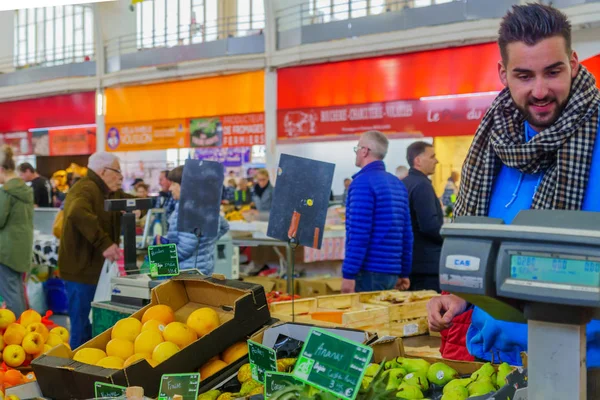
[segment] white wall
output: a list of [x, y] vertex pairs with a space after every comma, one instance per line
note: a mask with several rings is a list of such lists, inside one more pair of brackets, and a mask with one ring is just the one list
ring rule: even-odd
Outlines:
[[573, 49], [578, 53], [579, 59], [581, 61], [594, 56], [600, 54], [600, 28], [594, 28], [590, 29], [585, 29], [573, 31], [572, 44]]
[[[351, 177], [360, 170], [355, 165], [355, 154], [352, 148], [357, 145], [358, 140], [351, 141], [343, 141], [311, 143], [277, 144], [277, 163], [282, 153], [336, 164], [332, 188], [335, 195], [343, 194], [343, 179]], [[433, 138], [422, 138], [420, 139], [391, 139], [387, 157], [384, 161], [388, 172], [394, 173], [396, 168], [401, 165], [408, 166], [406, 159], [406, 151], [408, 146], [418, 140], [422, 140], [432, 144]]]
[[0, 16], [0, 72], [7, 72], [13, 70], [12, 62], [13, 64], [14, 46], [15, 37], [14, 30], [14, 21], [15, 11], [1, 11]]
[[131, 0], [119, 0], [112, 2], [106, 2], [98, 3], [97, 8], [101, 14], [99, 19], [102, 23], [102, 29], [104, 42], [108, 47], [108, 57], [114, 56], [118, 46], [117, 45], [116, 38], [123, 37], [120, 46], [122, 52], [136, 51], [137, 47], [136, 40], [136, 28], [137, 22], [136, 11], [130, 11]]

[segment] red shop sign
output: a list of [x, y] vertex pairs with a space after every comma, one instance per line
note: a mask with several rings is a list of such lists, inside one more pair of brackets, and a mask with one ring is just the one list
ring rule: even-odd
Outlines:
[[223, 131], [223, 136], [222, 147], [234, 147], [258, 145], [265, 145], [265, 128], [264, 113], [256, 113], [252, 114], [232, 115], [220, 117]]
[[426, 137], [472, 135], [474, 134], [484, 114], [498, 93], [486, 93], [484, 94], [434, 97], [420, 100], [405, 100], [333, 107], [286, 110], [278, 110], [278, 141], [310, 141], [351, 139], [369, 130], [378, 130], [390, 135], [409, 137]]
[[25, 131], [25, 132], [0, 133], [0, 146], [7, 145], [12, 147], [14, 155], [18, 156], [23, 155], [29, 155], [33, 154], [32, 137], [30, 132]]

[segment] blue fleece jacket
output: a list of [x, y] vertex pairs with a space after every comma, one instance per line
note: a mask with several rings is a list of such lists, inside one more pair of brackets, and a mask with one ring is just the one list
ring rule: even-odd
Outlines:
[[198, 239], [196, 235], [191, 233], [177, 231], [177, 225], [179, 209], [179, 201], [177, 201], [174, 210], [169, 220], [169, 230], [166, 237], [169, 243], [176, 243], [180, 270], [187, 270], [196, 268], [206, 275], [212, 275], [215, 264], [215, 247], [217, 240], [227, 233], [229, 229], [229, 224], [223, 217], [219, 216], [219, 228], [217, 238], [210, 238], [212, 239], [202, 238]]
[[[481, 359], [507, 362], [512, 365], [521, 365], [520, 351], [527, 351], [527, 325], [496, 320], [480, 308], [475, 307], [472, 316], [472, 320], [467, 335], [467, 347], [470, 354]], [[511, 223], [520, 210], [529, 209], [538, 186], [543, 177], [543, 173], [533, 174], [523, 174], [517, 170], [503, 165], [494, 183], [488, 214], [489, 217], [502, 218], [506, 224]], [[582, 209], [586, 211], [600, 211], [600, 141], [597, 137], [594, 145], [592, 163]], [[587, 325], [587, 367], [600, 367], [600, 321], [594, 320]], [[525, 140], [529, 141], [537, 133], [526, 123]]]
[[344, 279], [355, 279], [359, 271], [365, 271], [392, 274], [407, 278], [411, 272], [412, 260], [413, 234], [412, 230], [407, 191], [403, 183], [395, 176], [387, 172], [383, 161], [377, 161], [369, 164], [354, 176], [348, 192], [346, 215], [346, 252], [342, 270]]

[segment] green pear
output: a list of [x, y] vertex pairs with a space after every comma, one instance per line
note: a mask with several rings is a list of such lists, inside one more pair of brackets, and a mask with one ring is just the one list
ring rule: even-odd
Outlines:
[[427, 377], [428, 381], [439, 386], [445, 386], [449, 382], [455, 379], [459, 376], [457, 371], [443, 363], [438, 362], [431, 365], [428, 370]]
[[370, 377], [366, 376], [362, 379], [361, 386], [363, 389], [367, 389], [373, 380], [373, 377]]
[[396, 360], [400, 365], [403, 368], [409, 373], [420, 371], [423, 371], [426, 375], [430, 367], [430, 363], [422, 359], [414, 359], [398, 357]]
[[409, 400], [418, 399], [423, 399], [424, 397], [420, 388], [406, 383], [402, 383], [399, 387], [396, 396], [398, 398]]
[[197, 400], [215, 400], [220, 396], [221, 392], [218, 390], [210, 390], [198, 396]]
[[402, 368], [394, 368], [384, 372], [383, 375], [385, 377], [389, 376], [387, 385], [385, 390], [395, 390], [399, 387], [402, 382], [405, 375], [406, 375], [406, 371]]
[[443, 393], [448, 393], [446, 392], [451, 391], [456, 387], [462, 387], [466, 388], [473, 382], [472, 378], [463, 378], [461, 379], [455, 379], [446, 384], [443, 389]]
[[380, 368], [380, 365], [378, 364], [369, 364], [365, 371], [365, 376], [372, 377], [373, 377], [376, 375]]
[[400, 367], [400, 365], [394, 358], [393, 360], [387, 361], [384, 364], [384, 370], [386, 370]]
[[444, 393], [440, 400], [466, 400], [469, 396], [469, 394], [468, 390], [464, 387], [460, 386], [456, 386], [451, 390], [444, 392]]
[[470, 397], [481, 396], [496, 391], [496, 387], [492, 381], [489, 377], [483, 377], [469, 385], [468, 389]]
[[512, 367], [507, 363], [505, 362], [499, 365], [497, 374], [496, 383], [497, 387], [500, 388], [506, 385], [506, 378], [512, 371]]
[[251, 380], [244, 382], [240, 390], [240, 394], [243, 396], [247, 395], [249, 393], [253, 390], [261, 385], [260, 383], [256, 381], [251, 379]]
[[488, 363], [485, 364], [479, 369], [472, 374], [471, 377], [474, 380], [478, 380], [483, 377], [486, 377], [491, 378], [491, 377], [495, 372], [495, 370], [492, 364], [488, 362]]
[[419, 387], [423, 391], [427, 391], [429, 388], [429, 383], [425, 373], [421, 371], [417, 371], [408, 374], [405, 376], [403, 382], [411, 385]]

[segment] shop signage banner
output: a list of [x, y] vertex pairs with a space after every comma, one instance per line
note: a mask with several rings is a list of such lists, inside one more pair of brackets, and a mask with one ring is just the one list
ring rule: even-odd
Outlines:
[[222, 164], [226, 167], [239, 167], [246, 163], [250, 163], [250, 148], [226, 148], [222, 149], [218, 148], [207, 148], [203, 149], [195, 149], [195, 159], [218, 162]]
[[90, 126], [88, 127], [64, 128], [31, 131], [32, 137], [33, 151], [34, 155], [47, 156], [86, 155], [94, 153], [96, 149], [96, 126]]
[[187, 120], [181, 119], [182, 120], [155, 121], [144, 123], [112, 125], [107, 125], [106, 142], [106, 151], [133, 151], [156, 150], [163, 150], [173, 148], [185, 148], [189, 147], [189, 126]]
[[407, 100], [332, 107], [285, 110], [278, 110], [278, 141], [289, 141], [342, 140], [355, 137], [369, 130], [378, 130], [391, 135], [425, 137], [470, 135], [474, 134], [484, 114], [497, 94], [492, 94], [469, 97], [447, 98], [435, 98], [424, 100]]
[[241, 147], [265, 144], [265, 134], [264, 113], [207, 117], [177, 120], [155, 121], [145, 123], [129, 124], [107, 125], [106, 146], [106, 151], [128, 151], [161, 150], [172, 148], [220, 148]]
[[265, 134], [264, 113], [257, 113], [255, 114], [233, 115], [218, 117], [213, 117], [190, 119], [191, 147], [232, 147], [261, 145], [265, 145]]
[[0, 146], [7, 145], [11, 147], [15, 156], [26, 155], [31, 155], [33, 151], [32, 140], [31, 133], [25, 131], [25, 132], [0, 133]]

